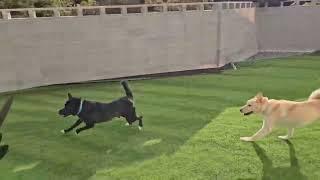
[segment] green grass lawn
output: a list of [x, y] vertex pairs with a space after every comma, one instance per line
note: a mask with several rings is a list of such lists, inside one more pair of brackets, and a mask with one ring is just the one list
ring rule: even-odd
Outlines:
[[[10, 113], [0, 130], [3, 134], [2, 142], [10, 145], [9, 152], [0, 162], [0, 180], [20, 179], [24, 180], [71, 179], [214, 179], [305, 179], [320, 179], [320, 155], [320, 122], [305, 128], [297, 130], [291, 144], [277, 139], [277, 135], [285, 134], [285, 129], [278, 129], [267, 138], [254, 144], [239, 141], [239, 137], [253, 134], [262, 125], [259, 116], [242, 117], [238, 108], [259, 91], [272, 98], [295, 99], [306, 99], [312, 91], [320, 87], [320, 56], [303, 56], [255, 62], [241, 63], [237, 71], [229, 70], [219, 74], [200, 75], [137, 81], [130, 82], [136, 101], [137, 111], [144, 116], [144, 130], [140, 132], [136, 126], [126, 127], [124, 120], [115, 120], [111, 122], [99, 124], [94, 128], [76, 135], [72, 132], [66, 135], [61, 134], [60, 130], [69, 126], [77, 119], [73, 117], [63, 118], [58, 116], [57, 112], [63, 105], [68, 92], [86, 99], [101, 101], [110, 101], [124, 94], [122, 87], [118, 83], [97, 83], [36, 88], [15, 93], [15, 100]], [[0, 98], [2, 104], [6, 95], [2, 94]]]

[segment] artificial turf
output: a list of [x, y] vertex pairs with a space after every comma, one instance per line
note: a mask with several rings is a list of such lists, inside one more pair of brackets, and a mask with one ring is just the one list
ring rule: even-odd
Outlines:
[[[136, 126], [126, 127], [124, 120], [115, 120], [111, 122], [99, 124], [94, 128], [76, 135], [72, 132], [66, 135], [61, 134], [60, 130], [69, 126], [77, 119], [73, 117], [63, 118], [58, 116], [57, 112], [63, 105], [68, 92], [86, 99], [101, 101], [110, 101], [124, 94], [122, 87], [116, 82], [95, 83], [45, 87], [15, 92], [15, 99], [10, 113], [0, 130], [3, 134], [2, 142], [10, 145], [8, 154], [0, 162], [0, 173], [1, 179], [45, 180], [50, 179], [199, 179], [299, 179], [307, 178], [312, 179], [320, 179], [319, 169], [320, 165], [319, 148], [320, 127], [319, 123], [297, 130], [291, 144], [277, 139], [277, 135], [285, 133], [285, 130], [277, 130], [267, 138], [254, 144], [239, 141], [239, 137], [250, 135], [260, 127], [261, 121], [258, 116], [243, 117], [238, 111], [238, 107], [244, 104], [246, 100], [260, 91], [271, 98], [289, 99], [294, 100], [307, 98], [312, 91], [320, 87], [320, 56], [298, 56], [294, 57], [261, 61], [240, 63], [238, 71], [228, 70], [218, 74], [210, 74], [135, 81], [129, 82], [134, 94], [138, 113], [144, 116], [144, 130], [140, 132]], [[3, 94], [0, 98], [2, 104], [7, 95]]]

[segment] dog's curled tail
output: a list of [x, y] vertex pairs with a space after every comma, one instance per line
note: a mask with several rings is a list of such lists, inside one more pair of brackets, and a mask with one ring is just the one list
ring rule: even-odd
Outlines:
[[313, 91], [309, 97], [308, 100], [320, 100], [320, 89], [316, 89], [318, 90]]
[[133, 96], [132, 92], [129, 87], [128, 84], [128, 82], [124, 80], [122, 82], [121, 80], [121, 85], [122, 85], [125, 91], [126, 95], [129, 99], [133, 100]]

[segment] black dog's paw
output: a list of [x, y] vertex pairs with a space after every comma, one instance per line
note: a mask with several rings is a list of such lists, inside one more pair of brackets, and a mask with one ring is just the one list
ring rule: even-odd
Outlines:
[[4, 146], [0, 146], [0, 160], [7, 154], [9, 147], [8, 145], [2, 145]]
[[138, 126], [138, 128], [141, 132], [143, 129], [143, 127], [142, 126]]
[[64, 129], [60, 131], [63, 135], [64, 134], [66, 133]]
[[77, 135], [78, 135], [80, 131], [76, 130], [75, 133]]

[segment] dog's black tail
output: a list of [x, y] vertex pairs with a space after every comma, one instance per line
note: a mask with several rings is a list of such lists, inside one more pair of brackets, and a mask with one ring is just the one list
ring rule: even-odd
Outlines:
[[133, 96], [132, 92], [129, 87], [128, 84], [128, 82], [126, 81], [121, 81], [121, 85], [122, 85], [125, 91], [126, 95], [129, 99], [133, 100]]

